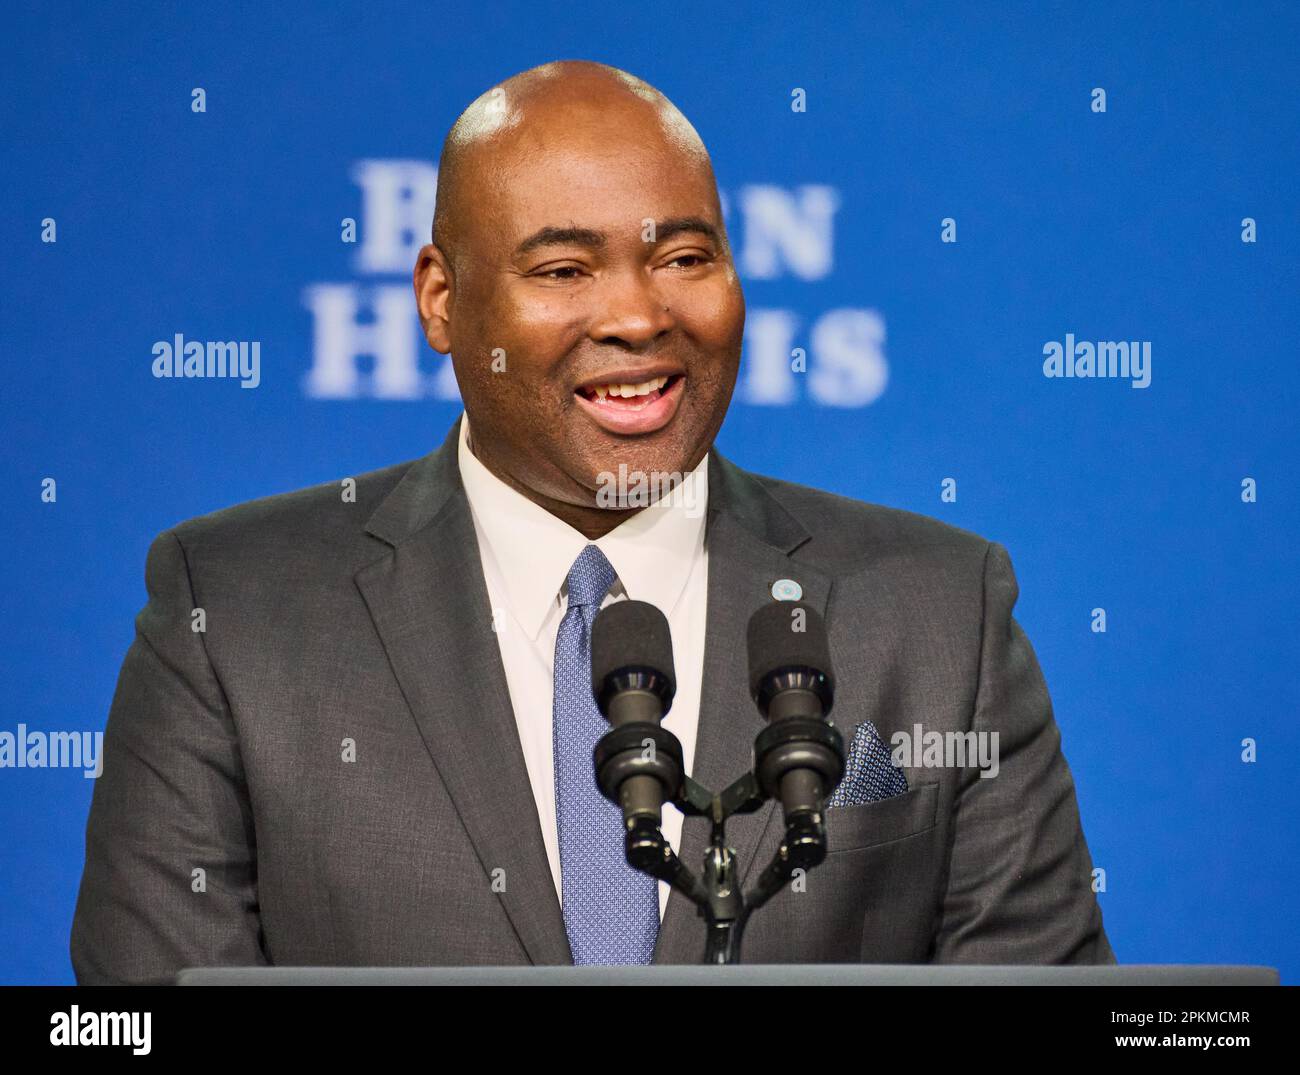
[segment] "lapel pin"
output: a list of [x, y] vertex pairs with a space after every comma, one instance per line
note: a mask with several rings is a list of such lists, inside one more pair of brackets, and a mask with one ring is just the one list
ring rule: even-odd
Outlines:
[[799, 601], [802, 596], [802, 587], [795, 580], [782, 578], [774, 582], [771, 588], [771, 596], [778, 601]]

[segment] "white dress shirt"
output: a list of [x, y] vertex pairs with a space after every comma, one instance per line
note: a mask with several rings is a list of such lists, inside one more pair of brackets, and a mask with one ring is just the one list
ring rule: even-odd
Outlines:
[[[626, 598], [649, 602], [666, 614], [671, 630], [677, 690], [663, 726], [681, 741], [687, 773], [691, 771], [696, 741], [706, 625], [707, 563], [705, 520], [707, 505], [707, 454], [690, 477], [691, 495], [672, 498], [669, 504], [646, 507], [594, 542], [497, 478], [470, 451], [468, 415], [462, 414], [458, 458], [460, 474], [470, 505], [500, 653], [557, 895], [562, 895], [553, 759], [553, 662], [558, 627], [567, 607], [567, 574], [585, 545], [596, 543], [619, 576], [601, 606]], [[667, 805], [663, 812], [663, 833], [679, 852], [682, 814]], [[661, 919], [670, 889], [666, 882], [658, 882]]]

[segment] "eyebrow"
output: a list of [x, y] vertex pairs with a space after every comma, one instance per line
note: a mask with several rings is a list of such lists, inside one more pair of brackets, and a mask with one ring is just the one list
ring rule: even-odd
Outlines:
[[[521, 242], [515, 249], [516, 258], [541, 247], [560, 246], [580, 246], [596, 249], [604, 248], [609, 236], [604, 232], [592, 229], [575, 227], [545, 226]], [[689, 216], [665, 219], [654, 223], [656, 242], [661, 242], [682, 233], [691, 232], [702, 234], [721, 246], [721, 237], [717, 229], [704, 218]]]

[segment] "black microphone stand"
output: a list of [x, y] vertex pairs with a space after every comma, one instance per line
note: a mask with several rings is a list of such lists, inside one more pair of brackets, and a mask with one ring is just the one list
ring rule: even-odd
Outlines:
[[[742, 938], [750, 915], [780, 891], [796, 870], [817, 867], [826, 856], [825, 799], [842, 779], [845, 757], [841, 733], [827, 720], [834, 692], [824, 626], [817, 609], [799, 603], [765, 606], [751, 617], [748, 638], [751, 672], [751, 694], [767, 722], [754, 741], [752, 769], [717, 794], [686, 775], [680, 740], [661, 725], [675, 692], [668, 621], [655, 606], [629, 600], [610, 605], [597, 616], [592, 633], [593, 699], [612, 726], [593, 748], [596, 781], [603, 795], [621, 808], [626, 830], [625, 853], [628, 865], [667, 883], [693, 902], [706, 923], [705, 964], [739, 964]], [[735, 852], [726, 842], [725, 823], [732, 815], [754, 813], [773, 797], [780, 800], [786, 829], [779, 848], [753, 888], [744, 892]], [[709, 818], [711, 834], [700, 877], [682, 863], [662, 833], [662, 807], [673, 804], [683, 815]]]
[[[826, 835], [822, 811], [795, 815], [787, 821], [786, 832], [772, 860], [749, 892], [743, 892], [735, 853], [725, 840], [725, 821], [732, 815], [754, 813], [772, 796], [774, 789], [766, 789], [754, 771], [746, 773], [717, 795], [678, 769], [679, 791], [670, 801], [683, 815], [707, 817], [712, 825], [701, 878], [679, 859], [654, 818], [643, 814], [629, 820], [625, 844], [628, 865], [666, 882], [693, 902], [706, 923], [705, 964], [739, 964], [741, 943], [749, 916], [782, 889], [797, 869], [811, 869], [823, 861], [826, 851]], [[597, 745], [594, 756], [599, 782], [612, 790], [612, 772], [629, 765], [642, 769], [627, 749], [639, 735], [649, 735], [662, 750], [641, 756], [645, 769], [653, 768], [662, 773], [681, 758], [680, 744], [661, 726], [642, 725], [611, 730]], [[826, 746], [833, 761], [827, 783], [832, 790], [842, 775], [844, 754], [841, 737], [832, 724], [819, 722], [821, 728], [793, 727], [774, 737], [772, 726], [760, 733], [759, 772], [775, 756]]]

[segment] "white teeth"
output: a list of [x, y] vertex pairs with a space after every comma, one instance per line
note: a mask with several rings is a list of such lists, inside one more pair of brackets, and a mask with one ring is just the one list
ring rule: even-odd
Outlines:
[[663, 387], [669, 378], [665, 376], [660, 376], [647, 381], [636, 384], [622, 383], [615, 383], [593, 386], [592, 388], [598, 400], [604, 402], [607, 396], [611, 397], [628, 398], [647, 395]]

